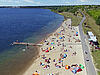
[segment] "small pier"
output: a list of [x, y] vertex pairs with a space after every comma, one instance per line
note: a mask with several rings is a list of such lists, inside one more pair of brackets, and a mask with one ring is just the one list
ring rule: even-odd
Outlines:
[[21, 45], [32, 46], [42, 46], [42, 44], [37, 44], [31, 43], [19, 42], [13, 42], [12, 45]]

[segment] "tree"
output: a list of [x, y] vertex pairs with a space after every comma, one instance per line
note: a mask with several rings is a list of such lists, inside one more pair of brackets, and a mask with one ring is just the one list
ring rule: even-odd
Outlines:
[[96, 24], [99, 25], [100, 25], [100, 17], [99, 15], [96, 21]]
[[[100, 16], [98, 16], [97, 20], [96, 20], [96, 24], [99, 25], [99, 27], [100, 27]], [[99, 28], [100, 29], [100, 28]]]

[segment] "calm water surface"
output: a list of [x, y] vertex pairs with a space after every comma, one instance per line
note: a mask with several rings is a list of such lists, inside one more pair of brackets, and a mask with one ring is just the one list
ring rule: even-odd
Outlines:
[[64, 17], [60, 15], [50, 11], [51, 10], [44, 9], [40, 9], [38, 8], [34, 9], [30, 9], [14, 8], [0, 8], [0, 75], [13, 75], [18, 73], [25, 67], [26, 67], [30, 60], [32, 60], [32, 57], [35, 57], [38, 53], [38, 51], [36, 47], [32, 47], [24, 52], [23, 49], [25, 49], [25, 46], [20, 45], [16, 46], [17, 45], [12, 46], [11, 43], [17, 40], [21, 41], [30, 42], [36, 43], [37, 42], [44, 38], [46, 35], [56, 30], [61, 24], [64, 19]]

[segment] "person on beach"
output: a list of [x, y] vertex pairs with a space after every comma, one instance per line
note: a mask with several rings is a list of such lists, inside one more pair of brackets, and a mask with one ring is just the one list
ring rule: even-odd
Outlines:
[[67, 48], [65, 51], [64, 49], [64, 52], [68, 52]]
[[64, 49], [64, 47], [62, 47], [61, 50], [62, 52]]
[[47, 61], [48, 65], [50, 62], [48, 59]]
[[60, 57], [62, 57], [63, 56], [61, 52]]
[[72, 46], [69, 47], [72, 48]]
[[57, 63], [55, 63], [55, 65], [56, 67]]
[[61, 52], [60, 57], [61, 58], [63, 59], [63, 54]]
[[69, 43], [70, 41], [70, 37], [68, 41]]
[[51, 60], [51, 58], [48, 59]]
[[48, 43], [45, 45], [49, 45], [49, 41]]
[[47, 66], [50, 70], [50, 65], [48, 65]]
[[64, 47], [64, 43], [62, 43], [62, 47]]
[[52, 61], [55, 62], [55, 59]]
[[58, 40], [55, 41], [58, 42]]
[[45, 62], [47, 62], [47, 59], [45, 59]]
[[59, 63], [61, 63], [61, 58], [59, 58]]
[[47, 58], [45, 56], [45, 54], [41, 55], [42, 56], [42, 60], [43, 59]]
[[61, 66], [60, 65], [56, 65], [56, 68], [61, 68]]
[[46, 65], [45, 64], [44, 69], [50, 69], [50, 65]]
[[40, 66], [42, 66], [42, 62], [40, 62]]
[[62, 63], [62, 67], [66, 67], [63, 65], [63, 60]]
[[40, 49], [43, 50], [43, 48]]
[[45, 64], [41, 62], [40, 61], [40, 66], [44, 66]]
[[46, 65], [42, 68], [47, 69], [47, 65]]
[[55, 64], [56, 69], [57, 68], [61, 68], [61, 66], [59, 64], [58, 66], [56, 62]]
[[74, 56], [72, 55], [76, 56], [77, 52], [76, 54], [76, 51], [71, 55]]

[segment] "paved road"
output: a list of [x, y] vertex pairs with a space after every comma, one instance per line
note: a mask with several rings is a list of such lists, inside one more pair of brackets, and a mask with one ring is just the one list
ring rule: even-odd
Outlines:
[[[97, 75], [97, 73], [96, 73], [94, 65], [92, 61], [91, 56], [89, 49], [89, 48], [86, 44], [85, 38], [86, 40], [86, 38], [83, 32], [82, 25], [82, 24], [86, 18], [84, 14], [81, 12], [81, 13], [83, 16], [83, 18], [80, 23], [79, 28], [80, 35], [82, 44], [83, 51], [85, 63], [86, 68], [87, 72], [87, 75]], [[88, 60], [90, 61], [85, 61]], [[88, 53], [85, 53], [86, 52]]]

